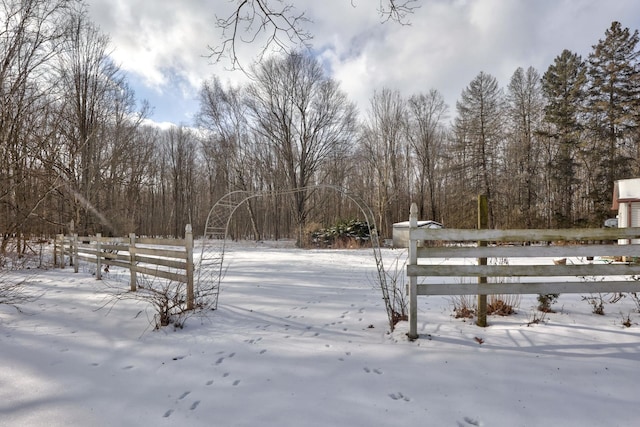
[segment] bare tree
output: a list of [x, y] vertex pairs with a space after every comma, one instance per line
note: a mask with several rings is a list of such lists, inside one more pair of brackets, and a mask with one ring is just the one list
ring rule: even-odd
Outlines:
[[438, 199], [439, 190], [442, 185], [442, 173], [443, 165], [442, 161], [444, 145], [447, 131], [443, 122], [446, 118], [448, 108], [441, 93], [434, 89], [425, 94], [413, 95], [408, 102], [408, 137], [416, 164], [417, 178], [419, 218], [424, 218], [428, 207], [428, 212], [431, 219], [438, 220], [440, 215]]
[[195, 185], [196, 163], [197, 156], [196, 139], [191, 131], [183, 127], [173, 127], [164, 133], [164, 158], [167, 164], [169, 173], [169, 185], [171, 189], [173, 212], [171, 235], [181, 238], [184, 234], [185, 225], [190, 223], [194, 215], [194, 203], [193, 198], [196, 191]]
[[126, 89], [123, 75], [108, 55], [109, 40], [94, 24], [89, 21], [84, 11], [80, 11], [69, 19], [68, 31], [69, 37], [64, 47], [64, 53], [60, 56], [59, 75], [61, 80], [58, 94], [63, 101], [62, 108], [62, 118], [64, 122], [62, 132], [67, 142], [67, 152], [63, 160], [66, 164], [60, 168], [66, 172], [67, 188], [74, 207], [73, 218], [78, 230], [82, 234], [99, 231], [104, 226], [108, 232], [117, 232], [109, 220], [101, 213], [100, 198], [104, 190], [103, 175], [108, 160], [106, 127], [115, 121], [117, 112], [119, 93]]
[[463, 91], [457, 105], [458, 116], [455, 120], [455, 133], [457, 150], [461, 158], [465, 163], [461, 165], [464, 169], [464, 186], [474, 195], [482, 193], [486, 194], [489, 204], [489, 227], [496, 227], [496, 205], [498, 177], [501, 166], [502, 145], [504, 140], [502, 131], [503, 103], [503, 95], [496, 78], [481, 71]]
[[535, 208], [539, 192], [543, 187], [540, 182], [541, 176], [541, 146], [538, 133], [544, 113], [541, 80], [539, 73], [534, 68], [530, 67], [525, 71], [519, 67], [514, 73], [509, 84], [507, 97], [508, 105], [510, 137], [506, 147], [506, 181], [504, 185], [504, 192], [513, 196], [509, 198], [522, 216], [515, 218], [518, 222], [523, 222], [527, 229], [533, 227], [536, 216]]
[[55, 134], [50, 126], [52, 98], [49, 93], [53, 83], [49, 77], [53, 59], [59, 50], [60, 42], [65, 35], [64, 25], [58, 26], [70, 9], [74, 2], [70, 0], [1, 0], [0, 5], [0, 210], [0, 253], [5, 253], [10, 236], [23, 236], [27, 231], [25, 227], [30, 219], [36, 217], [39, 207], [59, 183], [46, 172], [47, 154], [45, 146]]
[[406, 105], [399, 92], [384, 88], [381, 92], [375, 92], [370, 102], [370, 109], [362, 127], [360, 142], [360, 147], [363, 159], [373, 179], [372, 187], [368, 190], [375, 192], [373, 204], [377, 222], [381, 226], [380, 234], [385, 235], [390, 231], [393, 220], [400, 218], [400, 207], [396, 198], [400, 194], [407, 194], [408, 189], [403, 187], [407, 171], [404, 165], [408, 145], [406, 139], [407, 114]]
[[294, 53], [282, 58], [271, 58], [255, 69], [255, 83], [249, 87], [248, 92], [254, 129], [264, 139], [287, 180], [287, 190], [297, 190], [293, 195], [293, 211], [298, 229], [298, 238], [300, 242], [308, 214], [309, 186], [323, 180], [322, 171], [334, 154], [346, 150], [355, 133], [355, 108], [340, 89], [336, 81], [326, 76], [320, 63], [314, 58], [298, 53]]
[[[198, 123], [202, 129], [206, 130], [206, 134], [202, 139], [203, 151], [209, 169], [210, 183], [213, 177], [212, 171], [219, 171], [224, 178], [221, 187], [222, 193], [210, 201], [213, 203], [228, 192], [237, 190], [248, 191], [260, 191], [258, 176], [262, 168], [258, 168], [258, 157], [255, 144], [248, 121], [249, 109], [241, 89], [232, 87], [227, 89], [223, 88], [219, 80], [215, 77], [212, 81], [204, 83], [200, 93], [200, 112], [198, 116]], [[255, 239], [260, 241], [262, 233], [258, 229], [255, 207], [256, 200], [249, 200], [245, 204]]]

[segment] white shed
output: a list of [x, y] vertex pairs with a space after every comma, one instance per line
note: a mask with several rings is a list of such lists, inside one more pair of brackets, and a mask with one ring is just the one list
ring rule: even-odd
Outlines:
[[[618, 227], [640, 227], [640, 178], [619, 180], [614, 183], [613, 205], [612, 210], [617, 211]], [[627, 244], [630, 242], [626, 239], [622, 239], [617, 243], [622, 244]], [[631, 243], [636, 244], [640, 244], [640, 239], [633, 239]]]
[[[407, 248], [409, 244], [409, 228], [410, 224], [408, 220], [403, 222], [394, 223], [392, 233], [393, 231], [393, 248]], [[435, 221], [429, 220], [424, 221], [418, 221], [417, 226], [421, 228], [426, 228], [439, 229], [444, 228], [442, 224]], [[424, 242], [419, 241], [417, 246], [423, 246]]]

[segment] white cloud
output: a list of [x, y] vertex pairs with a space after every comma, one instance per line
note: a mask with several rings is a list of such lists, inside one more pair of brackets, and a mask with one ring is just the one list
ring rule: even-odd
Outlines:
[[[440, 90], [452, 109], [461, 92], [481, 70], [494, 75], [504, 88], [517, 67], [533, 66], [542, 74], [565, 47], [586, 57], [614, 19], [633, 30], [640, 28], [640, 2], [633, 0], [600, 1], [594, 0], [422, 0], [422, 6], [410, 18], [412, 26], [404, 26], [393, 23], [382, 24], [377, 11], [378, 1], [358, 0], [353, 7], [351, 0], [292, 0], [295, 6], [312, 20], [307, 27], [314, 35], [314, 49], [361, 110], [366, 110], [373, 91], [384, 86], [399, 90], [406, 96], [433, 88]], [[248, 80], [241, 72], [227, 72], [224, 64], [212, 65], [205, 56], [208, 52], [207, 46], [219, 44], [220, 32], [215, 26], [215, 17], [227, 16], [236, 1], [182, 0], [90, 0], [90, 15], [112, 39], [115, 59], [124, 70], [135, 75], [149, 90], [193, 99], [202, 81], [216, 74], [222, 79], [236, 84]], [[243, 64], [248, 65], [262, 46], [255, 44], [240, 47]]]

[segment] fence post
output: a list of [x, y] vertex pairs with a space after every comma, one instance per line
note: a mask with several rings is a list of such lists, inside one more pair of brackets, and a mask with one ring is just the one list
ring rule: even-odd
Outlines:
[[193, 245], [194, 247], [192, 228], [191, 224], [187, 224], [185, 228], [185, 239], [186, 261], [186, 270], [187, 282], [186, 286], [187, 300], [187, 309], [190, 310], [194, 309], [194, 275], [193, 252]]
[[[486, 229], [488, 225], [488, 201], [486, 195], [478, 195], [477, 205], [478, 203], [478, 229]], [[477, 306], [478, 312], [476, 325], [482, 327], [487, 327], [487, 295], [477, 295]], [[478, 265], [487, 265], [487, 258], [477, 258]], [[480, 285], [488, 282], [486, 277], [478, 277], [478, 284]], [[478, 247], [488, 246], [486, 241], [478, 241]]]
[[[409, 276], [409, 328], [408, 337], [410, 340], [414, 340], [418, 338], [417, 327], [417, 276]], [[411, 233], [417, 226], [417, 213], [418, 211], [416, 203], [412, 203], [410, 208], [409, 229], [409, 261], [408, 265], [417, 265], [417, 241], [411, 237]]]
[[101, 245], [101, 233], [97, 233], [96, 236], [96, 277], [97, 281], [102, 279], [101, 270], [101, 256], [102, 252]]
[[130, 241], [129, 244], [130, 266], [130, 290], [133, 292], [137, 291], [137, 285], [136, 262], [136, 250], [135, 246], [136, 242], [136, 237], [135, 233], [130, 233], [129, 236]]
[[74, 273], [78, 273], [79, 268], [78, 255], [78, 234], [74, 232], [72, 240], [73, 249], [72, 247], [73, 259]]

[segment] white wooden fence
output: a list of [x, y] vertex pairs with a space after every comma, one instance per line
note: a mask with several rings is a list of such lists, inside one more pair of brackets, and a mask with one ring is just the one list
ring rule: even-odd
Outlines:
[[75, 234], [70, 236], [58, 235], [55, 240], [54, 251], [54, 264], [63, 268], [69, 259], [69, 265], [74, 267], [74, 272], [78, 273], [79, 259], [96, 264], [96, 279], [101, 280], [103, 271], [106, 266], [117, 266], [129, 269], [130, 275], [130, 291], [137, 291], [137, 273], [144, 274], [186, 284], [186, 294], [187, 309], [194, 309], [194, 273], [193, 250], [193, 237], [191, 225], [185, 227], [185, 239], [150, 238], [138, 237], [133, 233], [124, 238], [114, 238], [102, 237], [100, 233], [95, 236], [79, 236]]
[[[617, 245], [618, 239], [628, 242], [640, 235], [640, 228], [582, 229], [475, 230], [459, 229], [426, 229], [418, 227], [416, 205], [412, 204], [410, 214], [407, 273], [409, 280], [409, 339], [417, 339], [417, 296], [422, 295], [478, 295], [633, 292], [640, 292], [640, 280], [635, 280], [633, 276], [640, 275], [640, 265], [634, 262], [640, 255], [640, 245], [631, 244]], [[472, 283], [463, 283], [462, 277], [478, 279]], [[553, 262], [559, 259], [567, 259], [566, 264]], [[487, 264], [487, 259], [501, 260], [497, 262]], [[418, 283], [418, 278], [426, 278], [423, 283]], [[518, 280], [500, 280], [514, 277]], [[469, 259], [475, 263], [470, 266]]]

